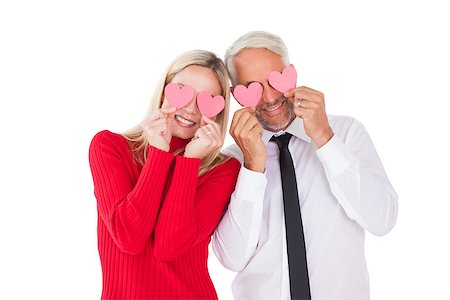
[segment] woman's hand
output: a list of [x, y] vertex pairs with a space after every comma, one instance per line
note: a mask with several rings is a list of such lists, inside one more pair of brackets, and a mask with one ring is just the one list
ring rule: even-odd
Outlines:
[[221, 134], [220, 127], [218, 124], [205, 116], [202, 116], [201, 125], [190, 142], [186, 145], [184, 155], [185, 157], [202, 159], [223, 145], [223, 141], [224, 139]]
[[165, 107], [157, 110], [151, 113], [149, 117], [142, 123], [142, 127], [148, 141], [150, 145], [167, 152], [170, 150], [170, 143], [172, 136], [170, 128], [172, 123], [174, 119], [175, 107]]

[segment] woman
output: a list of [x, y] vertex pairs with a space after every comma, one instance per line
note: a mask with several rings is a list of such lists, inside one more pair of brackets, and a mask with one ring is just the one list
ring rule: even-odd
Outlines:
[[[144, 122], [133, 129], [121, 135], [106, 131], [99, 132], [92, 140], [89, 153], [89, 158], [94, 184], [95, 195], [98, 203], [98, 245], [103, 274], [103, 284], [102, 299], [217, 299], [216, 293], [207, 269], [208, 246], [210, 238], [226, 207], [235, 185], [240, 166], [237, 160], [225, 157], [220, 151], [225, 136], [229, 109], [229, 90], [228, 77], [223, 62], [212, 53], [204, 51], [190, 51], [178, 57], [164, 73], [152, 99], [151, 107]], [[212, 119], [202, 115], [198, 106], [200, 93], [205, 91], [225, 101], [224, 109]], [[175, 85], [181, 90], [186, 87], [192, 88], [192, 99], [186, 104], [175, 103], [179, 108], [172, 107], [177, 99], [168, 99], [169, 87]]]

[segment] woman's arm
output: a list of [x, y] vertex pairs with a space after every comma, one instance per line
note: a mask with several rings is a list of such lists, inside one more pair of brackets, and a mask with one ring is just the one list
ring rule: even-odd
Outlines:
[[89, 151], [89, 160], [94, 183], [94, 191], [98, 204], [99, 215], [106, 226], [115, 243], [121, 250], [130, 254], [137, 254], [141, 252], [153, 231], [162, 200], [162, 196], [174, 156], [171, 154], [153, 147], [149, 145], [147, 160], [138, 177], [132, 175], [132, 167], [133, 161], [129, 153], [130, 149], [125, 139], [119, 135], [106, 131], [102, 131], [93, 138]]
[[177, 156], [175, 162], [172, 180], [169, 187], [155, 227], [155, 245], [154, 254], [164, 260], [174, 260], [199, 243], [210, 237], [221, 218], [235, 187], [236, 180], [241, 164], [235, 159], [231, 159], [215, 168], [199, 180], [198, 175], [198, 170], [201, 160]]

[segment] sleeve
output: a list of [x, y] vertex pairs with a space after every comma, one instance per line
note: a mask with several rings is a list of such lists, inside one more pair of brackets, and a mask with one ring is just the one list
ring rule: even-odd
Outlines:
[[362, 124], [354, 120], [343, 141], [335, 134], [327, 144], [317, 150], [317, 154], [323, 166], [332, 192], [348, 216], [374, 235], [383, 235], [389, 232], [396, 223], [398, 207], [397, 195], [389, 181], [373, 144], [368, 134]]
[[165, 261], [174, 260], [201, 242], [210, 237], [222, 216], [235, 185], [240, 165], [237, 160], [232, 159], [218, 166], [207, 174], [205, 180], [199, 183], [198, 172], [201, 160], [176, 156], [172, 180], [166, 194], [155, 229], [154, 255]]
[[97, 134], [92, 140], [89, 151], [89, 159], [94, 185], [94, 193], [96, 197], [99, 215], [106, 226], [116, 245], [124, 252], [131, 254], [137, 254], [141, 252], [153, 231], [162, 200], [162, 195], [174, 156], [156, 148], [149, 146], [147, 160], [137, 180], [131, 176], [129, 152], [129, 144], [114, 137], [112, 133], [104, 131]]
[[230, 203], [228, 209], [217, 227], [213, 236], [212, 247], [215, 254], [222, 265], [231, 270], [237, 272], [242, 270], [247, 264], [257, 247], [258, 241], [260, 236], [263, 210], [263, 203], [267, 180], [265, 174], [249, 170], [242, 166], [239, 175], [234, 193], [232, 194]]

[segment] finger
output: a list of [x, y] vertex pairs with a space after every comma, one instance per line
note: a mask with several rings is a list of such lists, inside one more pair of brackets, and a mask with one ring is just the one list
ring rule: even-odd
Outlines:
[[256, 113], [254, 108], [244, 108], [237, 110], [234, 115], [232, 122], [230, 126], [230, 133], [234, 132], [236, 129], [236, 128], [241, 126], [241, 122], [240, 120], [242, 117], [243, 116], [250, 114], [255, 115]]
[[204, 132], [204, 136], [208, 139], [215, 145], [221, 143], [221, 138], [220, 131], [212, 124], [207, 124], [200, 129], [203, 134]]
[[303, 89], [295, 92], [294, 97], [297, 99], [307, 99], [315, 97], [317, 97], [317, 95]]
[[221, 129], [218, 123], [209, 118], [205, 116], [203, 116], [202, 119], [206, 124], [207, 125], [212, 128], [220, 135]]
[[171, 106], [167, 107], [160, 108], [160, 111], [164, 114], [171, 114], [175, 113], [176, 109], [177, 111], [176, 107], [169, 107]]
[[164, 115], [159, 109], [157, 110], [156, 110], [150, 113], [146, 121], [151, 121], [159, 119], [164, 117]]
[[204, 126], [205, 130], [207, 130], [207, 132], [210, 132], [214, 134], [212, 136], [220, 141], [222, 139], [221, 135], [221, 131], [219, 126], [218, 124], [214, 122], [215, 123], [211, 123]]
[[300, 92], [307, 92], [307, 91], [304, 86], [300, 86], [302, 87], [296, 87], [292, 89], [285, 93], [284, 92], [284, 97], [291, 98], [289, 97], [294, 97], [295, 95], [296, 94]]
[[201, 123], [200, 127], [207, 127], [209, 131], [214, 131], [218, 133], [220, 132], [220, 127], [216, 122], [205, 116], [202, 116]]
[[174, 120], [174, 116], [173, 114], [170, 118], [169, 115], [166, 120], [166, 123], [167, 129], [164, 133], [164, 134], [169, 133], [171, 134], [172, 123], [173, 123], [175, 119]]
[[289, 98], [293, 97], [295, 94], [299, 89], [297, 86], [296, 88], [294, 88], [285, 93], [284, 92], [284, 97]]
[[301, 86], [292, 89], [283, 95], [286, 97], [291, 97], [298, 92], [304, 92], [317, 95], [318, 96], [323, 98], [323, 96], [324, 96], [322, 92], [315, 90], [305, 86]]
[[206, 124], [210, 124], [214, 122], [214, 121], [207, 117], [208, 116], [203, 115], [202, 116], [201, 120]]
[[145, 120], [142, 124], [143, 127], [149, 127], [149, 128], [153, 126], [158, 124], [167, 123], [167, 120], [164, 118], [159, 118], [161, 119], [152, 120], [148, 120], [150, 119]]
[[175, 114], [173, 113], [168, 113], [166, 116], [167, 120], [169, 121], [173, 121], [175, 116]]
[[324, 94], [323, 96], [323, 93], [317, 90], [315, 90], [311, 88], [304, 86], [300, 87], [303, 89], [301, 90], [304, 90], [312, 94], [314, 94], [318, 96], [323, 98]]
[[160, 122], [156, 123], [151, 125], [152, 126], [148, 126], [143, 130], [146, 130], [151, 135], [165, 134], [167, 129], [167, 122]]
[[199, 138], [201, 138], [205, 140], [208, 140], [209, 144], [208, 146], [215, 149], [223, 145], [223, 139], [220, 131], [218, 125], [217, 127], [213, 124], [212, 123], [204, 126], [198, 130], [199, 135], [198, 133]]
[[308, 114], [308, 110], [310, 109], [306, 109], [301, 107], [299, 108], [294, 109], [294, 111], [297, 116], [298, 117], [304, 119]]
[[292, 101], [293, 103], [294, 109], [299, 108], [303, 107], [302, 106], [302, 102], [303, 100], [296, 99]]
[[200, 123], [199, 127], [202, 127], [206, 125], [207, 124], [203, 118], [203, 115], [201, 119], [200, 118]]
[[220, 145], [224, 145], [223, 144], [225, 137], [226, 136], [222, 133], [222, 129], [219, 124], [213, 121], [212, 123], [208, 124], [208, 126], [212, 128], [215, 132], [216, 133], [215, 135], [217, 139], [220, 144]]
[[253, 129], [259, 125], [260, 125], [258, 120], [255, 118], [251, 118], [249, 119], [248, 119], [245, 125], [242, 129], [240, 133], [243, 136], [245, 136], [249, 134]]
[[156, 120], [158, 119], [167, 117], [167, 115], [175, 112], [176, 110], [177, 109], [173, 107], [171, 108], [164, 108], [158, 109], [150, 113], [149, 117], [147, 118], [150, 120]]
[[254, 113], [245, 113], [240, 117], [239, 121], [236, 125], [235, 132], [236, 135], [242, 135], [243, 133], [244, 132], [248, 132], [254, 125], [255, 120], [257, 123], [257, 119]]
[[248, 129], [244, 128], [247, 126], [248, 122], [248, 120], [252, 118], [252, 115], [247, 113], [241, 115], [238, 121], [235, 125], [234, 132], [233, 132], [235, 137], [237, 137], [242, 136], [243, 132], [244, 132]]
[[289, 101], [293, 104], [294, 108], [298, 108], [302, 106], [302, 100], [294, 98], [295, 97], [291, 97], [290, 99], [289, 97]]
[[216, 122], [204, 115], [202, 115], [201, 122], [200, 126], [209, 125], [209, 124], [213, 124]]
[[262, 127], [259, 123], [256, 125], [250, 130], [249, 135], [253, 136], [258, 139], [262, 139], [263, 132], [263, 128]]
[[306, 90], [300, 90], [296, 92], [294, 96], [296, 100], [304, 100], [302, 99], [313, 101], [319, 103], [323, 103], [323, 96], [313, 93], [310, 92]]
[[313, 101], [307, 100], [303, 99], [305, 100], [297, 101], [297, 103], [300, 102], [300, 103], [299, 107], [307, 109], [316, 109], [322, 107], [319, 103]]
[[203, 128], [199, 128], [196, 132], [195, 135], [198, 139], [207, 140], [212, 140], [209, 138], [209, 134], [213, 134], [205, 130], [205, 128], [201, 127]]
[[206, 133], [211, 133], [209, 132], [216, 133], [216, 129], [214, 128], [212, 124], [205, 124], [205, 125], [200, 127], [199, 130], [201, 130], [205, 132]]

